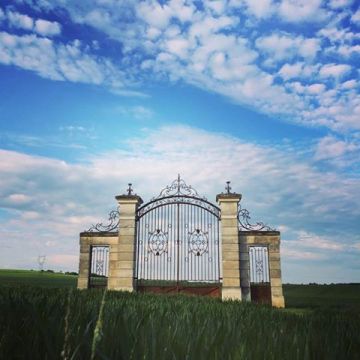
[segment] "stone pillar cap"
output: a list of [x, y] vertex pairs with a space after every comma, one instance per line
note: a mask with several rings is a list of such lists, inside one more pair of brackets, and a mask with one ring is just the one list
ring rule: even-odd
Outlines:
[[240, 201], [242, 197], [242, 195], [237, 193], [221, 193], [216, 196], [216, 201], [218, 202], [220, 200], [231, 200]]
[[123, 194], [125, 195], [119, 195], [115, 196], [115, 197], [118, 202], [129, 201], [136, 201], [138, 204], [139, 205], [143, 203], [143, 201], [141, 197], [137, 195], [127, 195]]

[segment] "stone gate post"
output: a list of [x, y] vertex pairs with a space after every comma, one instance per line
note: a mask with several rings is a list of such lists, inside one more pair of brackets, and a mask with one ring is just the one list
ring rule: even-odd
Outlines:
[[241, 300], [240, 273], [240, 262], [238, 220], [237, 216], [238, 212], [238, 204], [241, 198], [241, 194], [234, 193], [230, 193], [228, 187], [228, 193], [224, 194], [218, 194], [216, 199], [219, 204], [221, 211], [220, 234], [221, 232], [222, 250], [222, 272], [223, 276], [222, 295], [222, 300]]
[[111, 275], [108, 280], [108, 289], [128, 291], [134, 291], [135, 252], [136, 232], [136, 211], [138, 207], [143, 201], [139, 196], [131, 194], [131, 184], [129, 189], [129, 194], [116, 196], [119, 206], [119, 220], [118, 243], [114, 250], [110, 255], [110, 263]]

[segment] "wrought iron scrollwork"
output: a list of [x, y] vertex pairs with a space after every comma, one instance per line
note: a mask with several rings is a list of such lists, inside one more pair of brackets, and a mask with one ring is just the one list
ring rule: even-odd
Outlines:
[[242, 209], [240, 205], [239, 204], [238, 216], [239, 228], [240, 230], [251, 231], [253, 230], [258, 231], [274, 231], [276, 230], [267, 225], [262, 222], [257, 222], [254, 224], [250, 224], [250, 219], [251, 219], [249, 211], [246, 209]]
[[189, 252], [191, 252], [197, 256], [200, 256], [207, 252], [208, 252], [208, 233], [204, 232], [200, 229], [196, 229], [192, 232], [189, 232], [189, 237], [188, 241], [189, 247]]
[[157, 229], [153, 232], [149, 232], [148, 248], [148, 252], [153, 254], [157, 256], [159, 256], [162, 254], [167, 252], [168, 245], [168, 241], [167, 232], [163, 232], [161, 229]]
[[143, 205], [138, 209], [137, 213], [138, 219], [150, 211], [156, 208], [164, 205], [177, 204], [184, 204], [195, 205], [204, 209], [212, 213], [219, 218], [220, 216], [220, 209], [216, 206], [211, 203], [204, 197], [200, 196], [196, 190], [190, 186], [187, 185], [184, 180], [180, 178], [178, 174], [178, 178], [169, 185], [162, 190], [159, 195], [153, 198], [147, 203]]
[[201, 197], [198, 193], [191, 185], [187, 185], [183, 179], [182, 180], [179, 174], [178, 178], [164, 188], [157, 197], [152, 198], [151, 201], [165, 197], [174, 196], [188, 196], [195, 197], [200, 199], [207, 200], [205, 197]]
[[114, 230], [118, 228], [119, 224], [119, 214], [118, 210], [113, 210], [109, 213], [109, 217], [108, 220], [109, 222], [106, 226], [102, 223], [98, 223], [94, 225], [93, 225], [86, 231], [89, 232], [109, 232]]

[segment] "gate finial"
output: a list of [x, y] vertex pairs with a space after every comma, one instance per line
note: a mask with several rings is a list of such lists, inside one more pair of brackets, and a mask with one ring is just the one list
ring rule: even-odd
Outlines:
[[132, 183], [128, 183], [128, 187], [129, 186], [127, 190], [128, 194], [127, 192], [127, 195], [132, 195], [133, 190], [132, 187]]
[[230, 186], [230, 181], [226, 181], [226, 185], [227, 184], [225, 188], [225, 189], [227, 192], [227, 194], [230, 194], [231, 187]]

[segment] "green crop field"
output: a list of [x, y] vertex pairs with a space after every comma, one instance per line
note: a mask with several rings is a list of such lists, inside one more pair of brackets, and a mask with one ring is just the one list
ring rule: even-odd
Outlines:
[[284, 285], [285, 298], [290, 309], [280, 310], [248, 303], [228, 302], [207, 298], [183, 296], [146, 295], [97, 290], [79, 291], [75, 289], [76, 277], [68, 275], [20, 271], [0, 270], [0, 359], [7, 359], [171, 359], [360, 359], [360, 285]]

